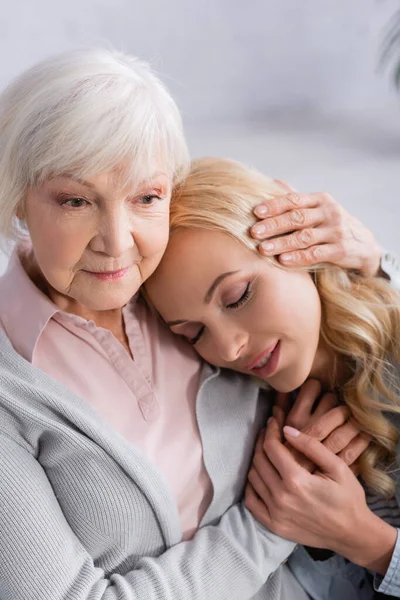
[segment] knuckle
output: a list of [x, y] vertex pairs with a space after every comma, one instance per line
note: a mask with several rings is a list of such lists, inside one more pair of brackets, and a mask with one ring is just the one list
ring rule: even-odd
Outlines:
[[279, 228], [279, 221], [277, 217], [271, 217], [267, 219], [266, 225], [268, 230], [271, 231], [277, 231]]
[[337, 470], [339, 477], [343, 478], [347, 473], [348, 469], [348, 465], [343, 461], [338, 461], [337, 468]]
[[286, 195], [286, 197], [287, 199], [292, 206], [296, 207], [300, 205], [301, 205], [301, 196], [298, 194], [294, 193], [290, 193]]
[[[303, 433], [304, 433], [311, 438], [314, 438], [320, 440], [320, 439], [324, 439], [325, 435], [325, 431], [322, 423], [318, 422], [313, 422], [315, 423], [311, 423], [303, 429]], [[311, 440], [306, 440], [305, 444], [310, 446]]]
[[299, 231], [297, 235], [297, 238], [300, 244], [305, 246], [309, 246], [313, 244], [314, 242], [314, 233], [312, 229], [304, 229], [300, 231]]
[[[296, 474], [297, 475], [291, 475], [287, 480], [286, 484], [287, 488], [291, 493], [291, 494], [300, 492], [302, 488], [302, 478], [300, 475]], [[287, 498], [287, 502], [286, 506], [288, 506], [289, 501], [289, 495]]]
[[318, 246], [312, 246], [314, 247], [310, 248], [308, 252], [311, 260], [315, 262], [318, 262], [322, 260], [323, 255], [323, 251], [322, 247]]
[[325, 445], [329, 450], [335, 454], [338, 454], [344, 448], [346, 444], [346, 439], [345, 441], [344, 436], [337, 434], [338, 435], [333, 435], [326, 441]]
[[343, 227], [336, 227], [334, 231], [335, 239], [336, 243], [338, 243], [343, 242], [346, 238], [347, 237], [345, 228]]
[[358, 457], [358, 453], [353, 449], [351, 448], [347, 448], [349, 449], [344, 449], [341, 455], [341, 456], [343, 460], [347, 465], [351, 465]]
[[293, 224], [297, 225], [301, 225], [305, 223], [306, 216], [304, 211], [302, 210], [292, 210], [290, 219]]
[[327, 192], [322, 192], [321, 194], [321, 198], [324, 203], [328, 205], [337, 206], [337, 203], [331, 194]]
[[333, 202], [329, 204], [329, 215], [331, 220], [333, 224], [338, 224], [342, 222], [342, 214], [340, 205], [338, 204], [334, 201], [331, 201]]
[[277, 518], [283, 518], [283, 516], [290, 505], [291, 504], [290, 495], [287, 490], [281, 490], [279, 498], [279, 502], [275, 507], [274, 513]]

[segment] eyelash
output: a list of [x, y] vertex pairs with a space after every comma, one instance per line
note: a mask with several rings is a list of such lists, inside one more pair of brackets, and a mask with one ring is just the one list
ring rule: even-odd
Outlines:
[[[239, 308], [241, 306], [246, 303], [249, 298], [251, 294], [250, 286], [250, 282], [249, 282], [243, 294], [237, 301], [226, 306], [226, 308], [230, 310]], [[204, 331], [205, 327], [203, 325], [195, 337], [188, 340], [190, 344], [195, 345], [200, 339]]]
[[241, 297], [235, 302], [230, 304], [225, 307], [228, 309], [235, 309], [241, 306], [249, 299], [250, 295], [250, 281], [247, 285], [245, 290]]
[[[139, 201], [141, 201], [145, 199], [154, 199], [161, 200], [163, 199], [159, 196], [155, 194], [148, 194], [139, 198]], [[141, 202], [142, 205], [146, 206], [150, 206], [154, 203], [153, 202], [147, 203]]]

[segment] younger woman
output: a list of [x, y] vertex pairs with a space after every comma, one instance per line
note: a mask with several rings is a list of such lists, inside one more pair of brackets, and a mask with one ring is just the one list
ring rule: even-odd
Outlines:
[[[379, 574], [374, 584], [382, 591], [400, 597], [400, 575], [396, 567], [400, 551], [396, 543], [400, 512], [394, 497], [400, 490], [400, 478], [393, 469], [397, 453], [398, 430], [395, 423], [400, 409], [396, 367], [400, 357], [400, 305], [398, 296], [387, 281], [365, 277], [347, 269], [325, 264], [306, 270], [284, 268], [273, 258], [261, 258], [249, 234], [254, 206], [283, 193], [277, 183], [235, 162], [221, 159], [202, 159], [194, 162], [189, 176], [178, 188], [172, 201], [170, 242], [161, 264], [147, 285], [150, 299], [173, 332], [189, 340], [203, 358], [212, 364], [256, 376], [280, 392], [293, 392], [310, 377], [320, 379], [326, 388], [338, 390], [360, 430], [371, 436], [372, 442], [361, 458], [359, 468], [364, 487], [375, 494], [374, 503], [368, 508], [364, 492], [351, 470], [316, 441], [307, 450], [307, 437], [286, 429], [286, 437], [295, 448], [309, 455], [324, 473], [311, 474], [295, 462], [293, 456], [281, 442], [277, 421], [270, 421], [264, 444], [260, 441], [250, 476], [247, 505], [261, 522], [276, 533], [303, 544], [330, 549], [343, 555], [347, 561], [339, 560], [339, 568], [346, 567], [348, 560]], [[301, 560], [293, 558], [293, 570], [312, 598], [346, 598], [343, 590], [332, 591], [333, 577], [318, 577], [326, 589], [313, 588], [313, 564], [300, 553]], [[337, 569], [337, 556], [334, 563], [327, 561], [327, 570]]]

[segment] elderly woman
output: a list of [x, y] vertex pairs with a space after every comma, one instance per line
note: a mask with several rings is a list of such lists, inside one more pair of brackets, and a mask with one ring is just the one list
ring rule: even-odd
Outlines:
[[[168, 241], [170, 190], [186, 173], [188, 162], [179, 113], [168, 93], [146, 65], [130, 57], [103, 51], [69, 53], [37, 65], [12, 83], [0, 99], [0, 223], [3, 241], [18, 241], [7, 271], [0, 284], [1, 360], [0, 371], [0, 459], [2, 482], [0, 489], [0, 597], [4, 600], [79, 600], [197, 599], [308, 598], [283, 563], [295, 545], [267, 531], [245, 508], [242, 497], [255, 439], [271, 410], [268, 400], [253, 380], [204, 365], [189, 346], [169, 333], [135, 293], [158, 266]], [[277, 203], [274, 234], [316, 225], [316, 245], [295, 238], [286, 238], [286, 249], [309, 253], [334, 252], [326, 260], [350, 260], [352, 267], [367, 272], [379, 269], [379, 250], [371, 235], [323, 195], [302, 196], [296, 194]], [[329, 238], [338, 227], [347, 232], [348, 251], [340, 256]], [[289, 219], [301, 215], [308, 217], [293, 228]]]

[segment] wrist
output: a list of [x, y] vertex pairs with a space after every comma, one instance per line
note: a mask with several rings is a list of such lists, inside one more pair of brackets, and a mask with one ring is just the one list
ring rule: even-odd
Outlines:
[[358, 565], [368, 569], [383, 576], [385, 575], [391, 561], [397, 538], [397, 529], [393, 527], [381, 519], [371, 512], [369, 517], [358, 530], [353, 542], [340, 552], [345, 558]]

